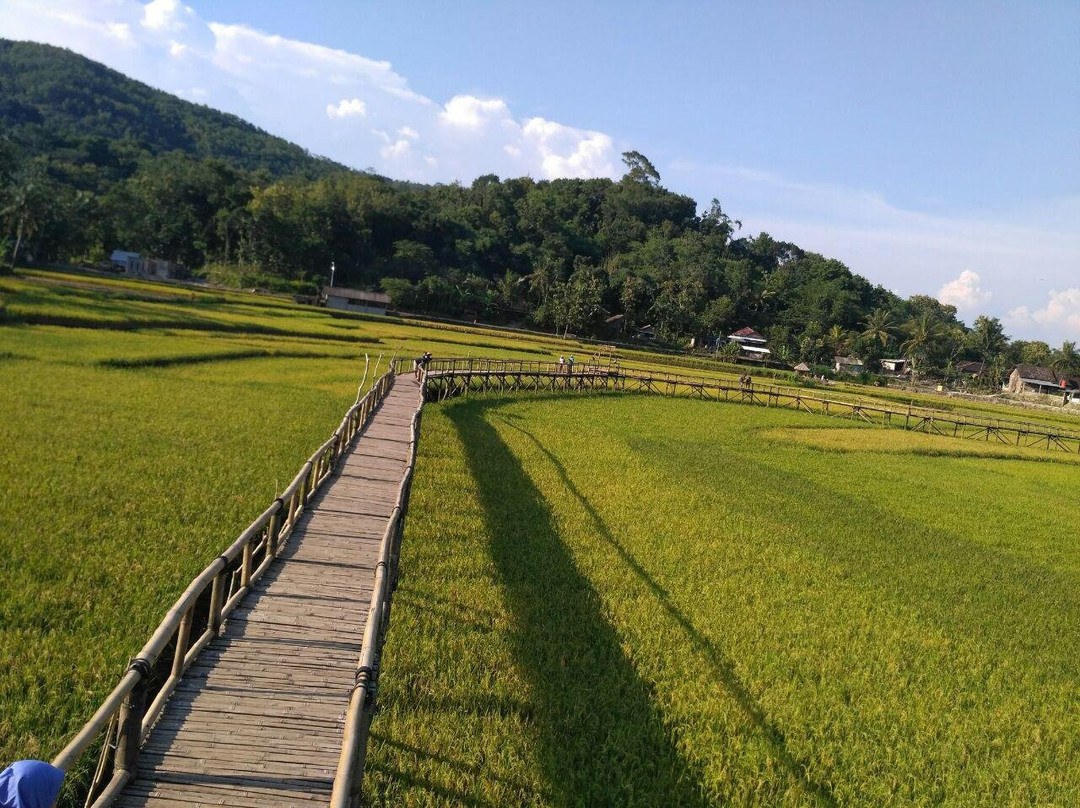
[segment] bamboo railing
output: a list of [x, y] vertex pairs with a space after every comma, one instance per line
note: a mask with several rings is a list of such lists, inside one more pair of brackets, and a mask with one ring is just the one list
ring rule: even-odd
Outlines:
[[622, 367], [617, 365], [577, 364], [571, 366], [550, 362], [490, 359], [439, 358], [428, 362], [424, 386], [428, 397], [439, 400], [472, 392], [561, 391], [603, 391], [640, 392], [736, 402], [800, 410], [817, 414], [845, 417], [876, 425], [896, 427], [938, 435], [997, 442], [1008, 445], [1080, 453], [1080, 431], [1027, 421], [998, 418], [911, 405], [894, 407], [881, 402], [825, 396], [805, 389], [765, 384], [737, 384], [708, 378]]
[[123, 677], [86, 724], [52, 762], [66, 772], [95, 742], [102, 739], [102, 749], [86, 803], [93, 808], [109, 805], [132, 777], [138, 751], [184, 674], [207, 645], [217, 636], [223, 622], [245, 597], [282, 550], [308, 504], [335, 467], [357, 433], [366, 425], [393, 383], [395, 362], [362, 398], [347, 411], [339, 426], [303, 465], [294, 479], [230, 546], [196, 577], [174, 604], [154, 633], [130, 664]]
[[[392, 596], [397, 584], [398, 561], [415, 460], [423, 396], [424, 374], [421, 368], [419, 402], [411, 423], [409, 445], [409, 461], [397, 491], [395, 505], [382, 538], [361, 652], [355, 674], [355, 683], [346, 714], [342, 747], [330, 802], [331, 808], [354, 808], [360, 801], [370, 725], [375, 713], [382, 649], [389, 623]], [[392, 370], [397, 370], [400, 365], [392, 364]]]

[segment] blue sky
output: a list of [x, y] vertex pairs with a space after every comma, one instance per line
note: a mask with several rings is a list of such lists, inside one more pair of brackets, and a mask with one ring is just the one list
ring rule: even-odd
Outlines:
[[91, 0], [0, 0], [0, 35], [62, 44], [159, 87], [231, 112], [347, 164], [413, 180], [466, 182], [483, 173], [565, 176], [619, 175], [619, 152], [632, 147], [652, 158], [667, 185], [706, 204], [715, 195], [751, 234], [761, 230], [845, 261], [852, 269], [903, 294], [927, 291], [953, 302], [969, 322], [980, 312], [1000, 316], [1013, 336], [1080, 340], [1080, 2], [947, 3], [425, 3], [237, 2]]

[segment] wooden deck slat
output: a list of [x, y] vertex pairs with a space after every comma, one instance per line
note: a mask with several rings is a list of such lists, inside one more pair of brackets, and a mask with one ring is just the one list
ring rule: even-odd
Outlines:
[[342, 739], [343, 725], [368, 612], [379, 548], [410, 456], [409, 442], [412, 417], [418, 405], [418, 386], [413, 376], [399, 376], [372, 419], [300, 519], [280, 555], [242, 604], [229, 615], [220, 634], [186, 672], [139, 754], [138, 771], [115, 804], [121, 808], [191, 808], [226, 805], [248, 808], [328, 805]]

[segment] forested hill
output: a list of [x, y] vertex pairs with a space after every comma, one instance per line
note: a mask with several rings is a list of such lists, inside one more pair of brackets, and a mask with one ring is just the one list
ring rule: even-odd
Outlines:
[[[74, 54], [51, 46], [0, 42], [0, 268], [27, 261], [102, 262], [116, 248], [173, 260], [218, 282], [310, 292], [325, 281], [332, 261], [340, 284], [384, 288], [399, 309], [630, 339], [646, 324], [663, 343], [685, 346], [694, 337], [722, 335], [747, 324], [767, 336], [776, 359], [824, 362], [836, 354], [856, 353], [874, 367], [878, 358], [903, 352], [921, 368], [946, 370], [964, 359], [983, 359], [999, 378], [1010, 361], [1042, 364], [1053, 355], [1044, 343], [1008, 343], [997, 320], [980, 317], [970, 330], [957, 319], [955, 309], [925, 295], [903, 299], [831, 259], [765, 233], [751, 234], [715, 200], [703, 213], [693, 199], [664, 188], [656, 168], [639, 152], [624, 153], [625, 173], [619, 180], [480, 177], [468, 185], [427, 185], [399, 182], [336, 165], [238, 119], [170, 96]], [[1078, 364], [1075, 351], [1062, 347], [1063, 365]]]
[[303, 175], [312, 178], [343, 167], [311, 155], [302, 148], [263, 131], [237, 117], [179, 99], [65, 49], [42, 44], [0, 40], [0, 131], [32, 153], [51, 155], [55, 161], [69, 163], [68, 178], [73, 184], [97, 186], [128, 173], [141, 155], [158, 155], [178, 149], [198, 158], [220, 158], [234, 166], [250, 171], [265, 170], [272, 176]]

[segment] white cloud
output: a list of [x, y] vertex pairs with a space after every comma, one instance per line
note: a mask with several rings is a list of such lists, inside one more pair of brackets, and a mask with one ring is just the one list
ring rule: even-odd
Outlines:
[[527, 121], [523, 129], [523, 141], [534, 148], [541, 158], [544, 176], [548, 178], [563, 177], [581, 178], [599, 176], [611, 176], [616, 172], [612, 161], [614, 146], [612, 138], [600, 132], [580, 130], [541, 118], [532, 118]]
[[505, 102], [500, 99], [484, 99], [469, 95], [456, 95], [445, 105], [443, 110], [440, 114], [440, 120], [446, 125], [459, 128], [476, 130], [493, 121], [506, 121], [510, 119], [510, 111]]
[[962, 313], [971, 313], [988, 303], [993, 295], [990, 291], [982, 291], [980, 274], [970, 270], [963, 270], [959, 276], [943, 285], [939, 291], [937, 297], [943, 303], [954, 305]]
[[380, 153], [384, 159], [391, 160], [399, 160], [409, 155], [411, 151], [411, 144], [409, 140], [404, 139], [400, 139], [395, 142], [382, 148]]
[[362, 117], [366, 115], [367, 111], [365, 103], [361, 100], [357, 98], [351, 99], [342, 99], [336, 106], [332, 104], [327, 105], [326, 110], [327, 115], [333, 119], [359, 116]]
[[141, 23], [142, 26], [155, 32], [180, 31], [186, 28], [189, 20], [195, 20], [195, 12], [191, 8], [184, 5], [177, 0], [153, 0], [144, 7]]
[[108, 23], [105, 27], [106, 33], [113, 38], [125, 42], [131, 42], [133, 38], [131, 29], [129, 25], [125, 23]]
[[[426, 182], [464, 181], [489, 173], [542, 177], [613, 175], [617, 157], [611, 137], [548, 120], [518, 118], [504, 99], [458, 93], [442, 104], [414, 91], [389, 62], [268, 33], [241, 24], [206, 21], [181, 0], [108, 0], [0, 0], [0, 29], [5, 36], [42, 41], [70, 48], [168, 92], [196, 86], [206, 91], [199, 101], [239, 116], [315, 152], [355, 167], [372, 166], [390, 175]], [[376, 125], [359, 131], [353, 127], [312, 125], [327, 120], [362, 119]]]
[[1044, 307], [1033, 310], [1027, 305], [1020, 306], [1010, 311], [1006, 317], [1006, 322], [1009, 326], [1036, 330], [1038, 335], [1055, 342], [1055, 336], [1061, 336], [1065, 339], [1080, 341], [1080, 286], [1061, 291], [1051, 290]]

